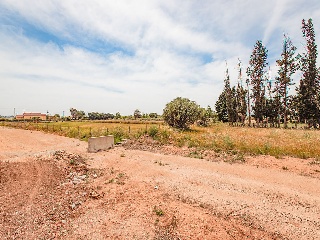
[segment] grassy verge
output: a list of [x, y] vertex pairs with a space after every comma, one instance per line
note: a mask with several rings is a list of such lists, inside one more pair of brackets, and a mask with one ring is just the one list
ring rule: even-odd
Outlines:
[[131, 139], [136, 139], [146, 134], [163, 144], [171, 144], [180, 147], [184, 147], [195, 148], [201, 150], [213, 150], [216, 152], [228, 152], [234, 154], [270, 155], [275, 157], [290, 156], [301, 158], [313, 158], [320, 159], [320, 144], [316, 144], [320, 141], [320, 132], [316, 130], [294, 129], [264, 128], [231, 127], [226, 124], [218, 123], [210, 127], [198, 127], [194, 126], [190, 131], [176, 131], [160, 123], [148, 122], [130, 124], [129, 123], [91, 122], [69, 122], [47, 123], [34, 123], [12, 122], [1, 123], [7, 126], [32, 130], [38, 130], [53, 133], [86, 141], [90, 136], [114, 135], [116, 143], [126, 138]]
[[320, 145], [318, 143], [320, 139], [320, 132], [316, 130], [290, 129], [264, 128], [231, 127], [225, 124], [215, 124], [214, 126], [207, 128], [193, 127], [191, 131], [187, 132], [172, 132], [173, 141], [175, 145], [180, 146], [194, 147], [202, 149], [210, 149], [219, 152], [225, 152], [258, 155], [269, 155], [277, 157], [290, 156], [301, 158], [320, 158]]

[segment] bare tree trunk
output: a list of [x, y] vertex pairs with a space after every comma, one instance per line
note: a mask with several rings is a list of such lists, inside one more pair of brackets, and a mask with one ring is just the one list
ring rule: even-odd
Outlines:
[[286, 130], [287, 126], [287, 84], [285, 84], [285, 89], [286, 93], [285, 91], [284, 106], [284, 127]]

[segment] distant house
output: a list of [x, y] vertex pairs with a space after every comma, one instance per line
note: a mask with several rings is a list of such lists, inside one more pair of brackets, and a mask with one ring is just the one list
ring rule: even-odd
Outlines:
[[42, 120], [46, 120], [46, 114], [38, 113], [24, 113], [21, 115], [16, 115], [16, 119], [19, 120], [37, 120], [35, 119]]

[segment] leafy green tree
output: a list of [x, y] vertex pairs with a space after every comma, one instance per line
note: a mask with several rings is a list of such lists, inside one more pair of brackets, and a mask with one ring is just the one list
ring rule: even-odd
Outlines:
[[70, 108], [70, 110], [71, 116], [73, 120], [80, 120], [84, 118], [85, 116], [85, 112], [80, 110], [78, 110], [74, 108]]
[[265, 103], [266, 105], [265, 96], [265, 85], [264, 87], [266, 69], [265, 69], [268, 64], [267, 59], [268, 52], [266, 48], [262, 43], [262, 41], [258, 40], [255, 45], [249, 61], [249, 66], [247, 69], [247, 75], [249, 76], [252, 89], [252, 95], [251, 95], [253, 102], [253, 107], [254, 115], [256, 119], [258, 124], [262, 121], [265, 109]]
[[153, 112], [151, 113], [149, 113], [149, 117], [152, 118], [158, 118], [158, 114]]
[[121, 119], [121, 115], [120, 112], [117, 112], [115, 115], [115, 119]]
[[148, 113], [143, 113], [142, 116], [142, 118], [147, 119], [151, 118], [150, 117]]
[[293, 44], [291, 40], [288, 36], [284, 35], [282, 55], [281, 53], [281, 59], [276, 61], [279, 68], [278, 73], [278, 77], [275, 78], [276, 84], [275, 92], [278, 99], [277, 109], [279, 114], [279, 116], [281, 112], [284, 122], [284, 127], [287, 128], [288, 105], [288, 87], [293, 84], [292, 76], [296, 71], [297, 67], [295, 54], [296, 48]]
[[214, 112], [212, 110], [210, 106], [208, 106], [207, 109], [203, 108], [200, 109], [201, 111], [199, 119], [197, 123], [198, 125], [206, 127], [207, 126], [209, 126], [215, 116], [214, 117]]
[[319, 70], [316, 65], [317, 55], [317, 46], [315, 40], [315, 34], [312, 19], [310, 19], [306, 22], [303, 18], [302, 23], [302, 30], [303, 36], [306, 40], [306, 47], [305, 45], [306, 52], [301, 56], [300, 54], [300, 69], [303, 73], [300, 83], [299, 87], [297, 88], [298, 104], [298, 110], [300, 119], [309, 120], [309, 126], [316, 126], [316, 124], [319, 120], [320, 113], [319, 100], [319, 91], [320, 83]]
[[201, 110], [199, 106], [195, 102], [185, 98], [178, 97], [167, 104], [163, 111], [163, 116], [164, 120], [169, 126], [180, 129], [188, 129], [190, 125], [191, 125], [197, 120], [198, 120], [201, 114]]
[[91, 120], [98, 120], [99, 118], [99, 114], [96, 112], [89, 112], [88, 114], [88, 118]]
[[135, 119], [143, 117], [142, 116], [142, 114], [139, 109], [137, 109], [135, 110], [133, 115]]

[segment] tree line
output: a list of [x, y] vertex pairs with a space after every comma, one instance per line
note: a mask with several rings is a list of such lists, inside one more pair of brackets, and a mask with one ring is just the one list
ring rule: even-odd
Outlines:
[[[307, 123], [309, 127], [318, 128], [320, 123], [320, 69], [316, 66], [317, 54], [317, 46], [315, 40], [315, 34], [312, 19], [306, 20], [302, 19], [302, 34], [306, 41], [305, 52], [301, 54], [296, 54], [296, 48], [288, 36], [284, 34], [283, 41], [282, 52], [280, 57], [276, 62], [278, 69], [277, 75], [273, 81], [271, 81], [267, 68], [269, 64], [267, 61], [268, 51], [260, 39], [255, 43], [246, 72], [246, 77], [245, 84], [242, 84], [243, 76], [241, 62], [239, 59], [238, 68], [238, 85], [230, 87], [230, 78], [227, 65], [224, 83], [224, 87], [215, 105], [217, 114], [219, 121], [228, 122], [232, 125], [236, 123], [261, 126], [271, 125], [280, 127], [280, 123], [283, 123], [286, 129], [289, 121], [297, 123], [302, 122]], [[298, 88], [296, 86], [296, 94], [290, 94], [288, 88], [294, 84], [292, 77], [298, 71], [302, 72]]]
[[86, 115], [85, 111], [81, 110], [77, 110], [76, 108], [70, 108], [71, 119], [69, 120], [86, 120], [84, 119], [93, 120], [102, 120], [121, 119], [135, 119], [142, 118], [149, 119], [147, 118], [155, 119], [160, 117], [157, 113], [151, 112], [153, 113], [142, 113], [138, 108], [134, 111], [133, 115], [127, 116], [122, 116], [119, 111], [115, 114], [111, 113], [88, 112]]

